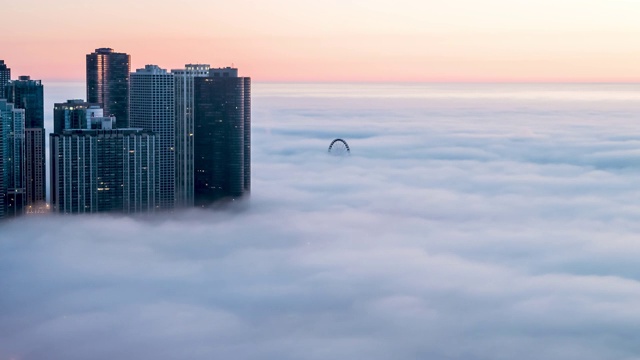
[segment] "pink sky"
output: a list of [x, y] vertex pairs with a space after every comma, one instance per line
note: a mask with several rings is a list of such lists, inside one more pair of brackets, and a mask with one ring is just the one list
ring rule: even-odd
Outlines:
[[15, 34], [0, 38], [0, 56], [12, 69], [14, 77], [25, 73], [46, 80], [84, 80], [84, 55], [101, 46], [132, 54], [132, 69], [151, 63], [170, 69], [197, 62], [219, 66], [236, 65], [242, 73], [259, 81], [640, 81], [640, 21], [640, 0], [476, 0], [420, 1], [340, 0], [311, 1], [299, 0], [242, 0], [218, 2], [210, 0], [158, 1], [136, 1], [114, 0], [103, 3], [75, 0], [21, 0], [3, 5], [5, 15], [0, 25], [3, 34]]

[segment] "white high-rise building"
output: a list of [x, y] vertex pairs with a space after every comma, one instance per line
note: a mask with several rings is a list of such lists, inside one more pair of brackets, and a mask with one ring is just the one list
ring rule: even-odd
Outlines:
[[174, 75], [175, 85], [175, 161], [175, 203], [177, 207], [192, 207], [194, 203], [194, 84], [195, 77], [207, 77], [209, 74], [210, 65], [206, 64], [187, 64], [184, 69], [175, 69], [170, 72]]
[[146, 65], [144, 69], [138, 69], [130, 75], [130, 118], [129, 125], [133, 128], [140, 128], [152, 131], [156, 136], [157, 141], [156, 152], [157, 164], [156, 168], [157, 176], [156, 207], [160, 210], [170, 210], [174, 208], [175, 197], [175, 126], [174, 75], [155, 65]]

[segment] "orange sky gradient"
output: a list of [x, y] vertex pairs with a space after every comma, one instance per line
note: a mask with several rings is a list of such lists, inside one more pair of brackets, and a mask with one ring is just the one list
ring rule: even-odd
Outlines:
[[84, 81], [86, 55], [101, 46], [132, 54], [132, 70], [148, 64], [157, 64], [164, 68], [180, 68], [186, 63], [208, 63], [215, 67], [235, 64], [243, 76], [252, 76], [255, 81], [400, 82], [458, 81], [481, 82], [551, 81], [584, 82], [640, 82], [640, 21], [640, 0], [460, 0], [434, 1], [326, 0], [322, 1], [262, 0], [214, 1], [210, 0], [158, 1], [114, 0], [102, 2], [71, 0], [23, 0], [3, 4], [4, 14], [0, 27], [3, 34], [12, 34], [0, 38], [0, 56], [12, 69], [12, 76], [28, 74], [35, 78], [51, 81]]

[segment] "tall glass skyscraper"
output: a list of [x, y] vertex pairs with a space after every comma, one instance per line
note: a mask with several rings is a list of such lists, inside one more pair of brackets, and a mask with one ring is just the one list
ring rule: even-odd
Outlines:
[[194, 177], [194, 202], [196, 206], [205, 207], [221, 199], [237, 199], [250, 192], [251, 182], [251, 80], [247, 77], [238, 77], [237, 69], [230, 68], [210, 69], [209, 77], [195, 79], [195, 92]]
[[157, 176], [156, 207], [161, 210], [172, 210], [175, 205], [175, 109], [174, 94], [175, 84], [173, 75], [155, 65], [148, 65], [143, 69], [138, 69], [130, 75], [131, 80], [130, 107], [130, 127], [140, 128], [151, 131], [155, 134], [157, 142], [156, 148]]
[[119, 128], [129, 128], [129, 93], [130, 55], [123, 53], [117, 53], [109, 48], [99, 48], [93, 53], [86, 55], [86, 72], [87, 102], [100, 104], [103, 108], [106, 116], [112, 115], [116, 117]]
[[4, 61], [5, 60], [0, 60], [0, 99], [5, 98], [6, 98], [4, 92], [4, 86], [10, 81], [11, 77], [11, 69], [7, 67], [7, 66]]
[[137, 129], [100, 129], [84, 130], [64, 130], [62, 134], [50, 134], [51, 168], [51, 198], [52, 210], [59, 213], [70, 214], [108, 212], [134, 213], [155, 211], [156, 168], [155, 153], [156, 140], [153, 133]]
[[23, 214], [25, 210], [25, 180], [23, 168], [24, 144], [24, 128], [25, 110], [15, 108], [13, 104], [8, 103], [6, 99], [0, 99], [0, 123], [2, 127], [2, 164], [3, 172], [2, 176], [4, 204], [4, 216], [17, 216]]
[[23, 160], [26, 191], [25, 197], [27, 207], [44, 206], [46, 199], [46, 174], [44, 114], [44, 91], [43, 86], [40, 80], [33, 80], [28, 76], [21, 76], [16, 80], [11, 81], [5, 85], [5, 94], [8, 102], [13, 103], [16, 108], [25, 109], [24, 140], [24, 156]]
[[177, 207], [192, 207], [194, 204], [194, 166], [194, 141], [194, 79], [197, 77], [207, 77], [209, 74], [210, 65], [206, 64], [187, 64], [184, 69], [175, 69], [170, 72], [174, 75], [175, 85], [175, 179], [175, 202]]

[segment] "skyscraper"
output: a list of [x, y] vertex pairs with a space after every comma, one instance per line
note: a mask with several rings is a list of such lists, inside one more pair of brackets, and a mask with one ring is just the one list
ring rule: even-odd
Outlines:
[[4, 112], [0, 111], [0, 220], [4, 218], [5, 208], [6, 187], [5, 186], [5, 175], [4, 150], [4, 136], [3, 113]]
[[25, 110], [25, 128], [44, 128], [44, 92], [41, 80], [33, 80], [28, 76], [19, 76], [18, 80], [9, 81], [5, 86], [5, 95], [8, 102], [13, 103], [16, 108]]
[[91, 129], [90, 122], [91, 117], [102, 117], [104, 113], [103, 109], [97, 104], [88, 103], [78, 99], [73, 99], [63, 103], [58, 103], [54, 104], [54, 133], [58, 134], [62, 134], [63, 130], [76, 129]]
[[156, 147], [157, 175], [156, 207], [161, 210], [169, 210], [174, 208], [175, 198], [175, 140], [174, 79], [173, 75], [155, 65], [146, 65], [144, 69], [137, 69], [135, 73], [131, 73], [130, 114], [130, 126], [151, 131], [155, 134], [157, 143]]
[[232, 68], [210, 69], [209, 77], [195, 79], [195, 123], [194, 146], [194, 202], [196, 206], [205, 207], [220, 199], [237, 199], [250, 192], [251, 166], [251, 100], [250, 77], [238, 77], [237, 69]]
[[10, 81], [11, 77], [11, 69], [7, 67], [7, 66], [4, 61], [5, 60], [0, 60], [0, 99], [5, 98], [6, 98], [4, 92], [4, 86]]
[[93, 53], [86, 55], [86, 74], [87, 102], [92, 103], [98, 103], [103, 107], [105, 115], [113, 115], [117, 118], [118, 127], [123, 128], [129, 128], [129, 85], [130, 63], [130, 55], [123, 53], [117, 53], [109, 48], [99, 48]]
[[175, 202], [177, 207], [190, 207], [194, 205], [194, 170], [193, 163], [194, 149], [193, 145], [194, 137], [194, 79], [197, 77], [208, 77], [210, 66], [207, 64], [187, 64], [184, 69], [175, 69], [170, 72], [174, 75], [175, 83], [175, 187]]
[[[106, 129], [80, 130], [64, 130], [62, 134], [50, 134], [51, 168], [51, 197], [52, 211], [67, 214], [109, 212], [134, 213], [155, 211], [156, 172], [155, 149], [156, 140], [153, 133], [139, 129], [112, 129], [107, 125]], [[110, 118], [102, 118], [102, 124], [108, 124]]]
[[[3, 166], [0, 166], [0, 220], [2, 220], [5, 216], [4, 211], [5, 213], [5, 200], [6, 194], [4, 180], [4, 175], [5, 171]], [[0, 147], [3, 147], [2, 131], [0, 129]], [[0, 163], [3, 163], [3, 155], [1, 150], [0, 153]]]
[[32, 207], [40, 207], [46, 204], [46, 170], [45, 147], [45, 129], [43, 128], [25, 128], [24, 143], [24, 163], [25, 189], [25, 197], [26, 205]]
[[5, 94], [8, 102], [13, 103], [16, 108], [25, 110], [24, 137], [24, 156], [23, 161], [25, 181], [25, 200], [27, 206], [41, 206], [45, 204], [46, 194], [46, 182], [45, 180], [46, 174], [44, 114], [44, 91], [43, 86], [40, 80], [33, 80], [28, 76], [21, 76], [16, 80], [11, 81], [5, 85]]
[[12, 217], [20, 215], [24, 213], [25, 199], [25, 190], [23, 166], [24, 146], [24, 129], [25, 109], [16, 109], [13, 104], [8, 103], [6, 99], [0, 99], [0, 123], [2, 127], [2, 159], [3, 177], [4, 215]]

